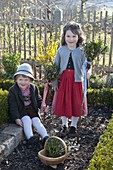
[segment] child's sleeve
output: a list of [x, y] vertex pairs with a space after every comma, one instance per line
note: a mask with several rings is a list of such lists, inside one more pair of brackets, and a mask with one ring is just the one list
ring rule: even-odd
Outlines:
[[42, 100], [42, 98], [40, 94], [39, 88], [35, 86], [35, 95], [37, 100], [38, 108], [41, 108]]
[[8, 112], [10, 120], [12, 123], [16, 123], [15, 122], [16, 119], [20, 119], [21, 117], [19, 113], [17, 102], [15, 98], [15, 93], [12, 92], [12, 90], [9, 90], [8, 97]]
[[89, 79], [92, 74], [92, 64], [89, 70], [88, 68], [87, 75], [87, 79]]
[[[60, 67], [60, 58], [59, 49], [56, 54], [54, 59], [54, 63], [59, 67]], [[58, 87], [58, 80], [54, 80], [53, 82], [52, 80], [52, 86], [54, 87]]]

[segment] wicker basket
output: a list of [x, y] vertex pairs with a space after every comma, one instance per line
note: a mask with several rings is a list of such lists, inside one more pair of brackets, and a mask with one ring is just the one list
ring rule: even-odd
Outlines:
[[38, 155], [42, 163], [44, 163], [46, 165], [56, 165], [62, 163], [67, 157], [67, 146], [63, 140], [60, 138], [55, 136], [53, 137], [57, 138], [62, 141], [63, 144], [65, 149], [65, 154], [61, 156], [56, 158], [49, 157], [48, 158], [47, 153], [45, 148], [42, 150], [38, 152]]

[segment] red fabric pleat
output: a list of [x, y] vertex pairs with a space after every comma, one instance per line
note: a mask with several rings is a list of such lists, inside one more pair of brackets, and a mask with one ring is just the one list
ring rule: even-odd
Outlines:
[[[57, 96], [55, 107], [55, 115], [60, 116], [65, 116], [69, 118], [73, 116], [78, 117], [80, 116], [80, 110], [82, 101], [83, 91], [83, 83], [81, 82], [74, 82], [74, 70], [65, 70], [60, 77], [59, 82], [59, 87], [58, 91]], [[82, 117], [85, 113], [85, 109], [84, 104], [83, 102], [82, 109]]]

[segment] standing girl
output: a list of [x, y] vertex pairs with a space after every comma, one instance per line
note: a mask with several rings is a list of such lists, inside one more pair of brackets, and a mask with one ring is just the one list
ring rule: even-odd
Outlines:
[[68, 125], [68, 118], [71, 118], [71, 124], [68, 133], [69, 137], [74, 137], [76, 134], [77, 123], [79, 119], [80, 113], [80, 109], [82, 106], [82, 115], [83, 117], [86, 113], [86, 107], [84, 103], [81, 107], [82, 101], [83, 93], [83, 83], [84, 79], [83, 72], [83, 64], [86, 60], [85, 55], [83, 49], [81, 45], [83, 41], [82, 33], [81, 29], [77, 23], [74, 22], [70, 22], [65, 25], [63, 29], [63, 33], [61, 41], [61, 46], [58, 50], [55, 57], [54, 62], [58, 65], [60, 69], [59, 73], [60, 77], [58, 81], [57, 80], [53, 82], [54, 90], [57, 91], [57, 96], [55, 108], [55, 115], [57, 116], [61, 116], [62, 123], [62, 127], [61, 136], [66, 133], [67, 135]]

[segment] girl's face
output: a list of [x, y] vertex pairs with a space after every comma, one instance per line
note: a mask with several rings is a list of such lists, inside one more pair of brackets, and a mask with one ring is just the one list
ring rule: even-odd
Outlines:
[[65, 36], [65, 41], [68, 47], [68, 48], [72, 49], [76, 48], [78, 40], [78, 35], [77, 34], [73, 34], [71, 30], [67, 30]]
[[20, 88], [20, 89], [24, 90], [30, 85], [31, 79], [28, 77], [24, 77], [21, 75], [17, 77], [16, 81], [18, 85]]

